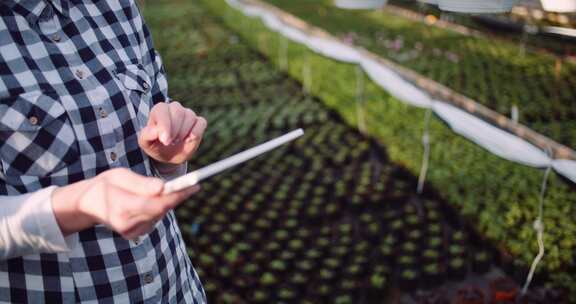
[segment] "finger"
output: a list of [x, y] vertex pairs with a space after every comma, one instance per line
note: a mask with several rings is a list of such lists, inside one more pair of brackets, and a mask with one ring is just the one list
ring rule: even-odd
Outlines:
[[201, 139], [207, 127], [207, 122], [205, 118], [200, 116], [198, 116], [196, 120], [196, 122], [194, 126], [190, 132], [187, 138], [187, 142], [189, 142], [195, 140]]
[[199, 184], [194, 186], [190, 187], [180, 191], [171, 193], [163, 196], [158, 199], [158, 203], [162, 205], [166, 210], [166, 212], [177, 207], [181, 203], [192, 195], [200, 190]]
[[182, 121], [180, 129], [177, 140], [180, 142], [186, 140], [187, 137], [196, 123], [197, 121], [197, 117], [195, 113], [190, 109], [184, 109], [185, 115]]
[[108, 184], [134, 194], [145, 196], [154, 196], [160, 194], [164, 187], [164, 183], [161, 179], [152, 177], [143, 176], [133, 172], [131, 170], [124, 168], [110, 169], [101, 176]]
[[170, 113], [171, 119], [171, 131], [172, 129], [171, 136], [172, 134], [171, 141], [175, 143], [179, 142], [179, 135], [186, 117], [186, 110], [179, 102], [175, 101], [169, 104]]
[[147, 126], [141, 130], [141, 132], [139, 140], [145, 142], [145, 143], [150, 142], [152, 142], [158, 140], [159, 135], [158, 128], [154, 126]]
[[158, 129], [157, 131], [159, 135], [159, 140], [162, 144], [167, 145], [171, 144], [172, 134], [172, 125], [169, 104], [165, 103], [159, 103], [153, 107], [150, 116], [148, 126], [155, 127]]
[[199, 185], [195, 185], [181, 191], [166, 195], [143, 199], [138, 197], [132, 198], [132, 208], [134, 211], [134, 215], [146, 220], [152, 220], [150, 219], [159, 220], [168, 212], [200, 189]]

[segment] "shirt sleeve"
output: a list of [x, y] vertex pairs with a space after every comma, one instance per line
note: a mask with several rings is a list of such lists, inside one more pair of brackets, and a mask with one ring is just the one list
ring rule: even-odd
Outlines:
[[0, 196], [0, 236], [0, 260], [32, 254], [43, 253], [52, 253], [67, 252], [73, 249], [78, 242], [78, 234], [74, 233], [67, 237], [64, 237], [55, 218], [52, 207], [52, 194], [56, 186], [52, 186], [33, 193], [15, 196]]

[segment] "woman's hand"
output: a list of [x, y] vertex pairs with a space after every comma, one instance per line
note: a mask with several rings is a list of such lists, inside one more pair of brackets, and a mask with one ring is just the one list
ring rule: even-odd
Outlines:
[[52, 195], [52, 202], [53, 212], [63, 234], [67, 235], [84, 230], [97, 224], [103, 224], [127, 239], [133, 239], [141, 235], [146, 234], [153, 230], [157, 222], [163, 218], [168, 211], [176, 207], [199, 189], [197, 186], [186, 189], [182, 191], [164, 195], [162, 192], [164, 184], [160, 179], [139, 175], [125, 168], [118, 168], [109, 170], [91, 179], [56, 189]]
[[207, 121], [202, 117], [197, 115], [190, 109], [184, 107], [178, 102], [156, 104], [151, 110], [147, 126], [142, 130], [138, 140], [140, 146], [147, 155], [160, 163], [176, 165], [181, 164], [190, 159], [200, 144], [205, 130], [207, 126]]

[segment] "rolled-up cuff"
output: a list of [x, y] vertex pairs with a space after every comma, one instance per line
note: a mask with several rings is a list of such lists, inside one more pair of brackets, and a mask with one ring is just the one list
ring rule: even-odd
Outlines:
[[40, 252], [49, 252], [53, 253], [58, 252], [67, 252], [72, 250], [79, 242], [78, 233], [73, 233], [66, 237], [64, 237], [55, 217], [52, 206], [52, 193], [57, 187], [53, 186], [46, 189], [48, 197], [38, 200], [38, 209], [40, 212], [36, 213], [36, 219], [39, 230], [42, 234], [45, 241], [45, 249]]
[[77, 234], [73, 234], [67, 237], [64, 237], [56, 220], [52, 207], [52, 194], [56, 187], [55, 185], [32, 193], [16, 196], [6, 196], [0, 197], [0, 202], [2, 206], [0, 210], [0, 259], [5, 259], [32, 254], [69, 252], [75, 247], [78, 242], [78, 238]]

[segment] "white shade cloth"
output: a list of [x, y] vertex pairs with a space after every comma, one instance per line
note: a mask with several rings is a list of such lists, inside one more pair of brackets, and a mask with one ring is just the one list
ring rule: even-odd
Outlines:
[[337, 61], [356, 64], [360, 65], [370, 78], [378, 85], [397, 99], [408, 104], [422, 108], [431, 108], [438, 117], [443, 120], [456, 132], [494, 154], [511, 161], [529, 166], [540, 168], [551, 166], [558, 173], [576, 183], [576, 161], [568, 160], [552, 160], [545, 152], [521, 138], [488, 123], [473, 115], [439, 100], [433, 100], [427, 92], [419, 88], [401, 76], [389, 67], [365, 55], [356, 48], [334, 39], [310, 35], [293, 26], [286, 24], [272, 12], [266, 9], [237, 0], [225, 0], [229, 5], [243, 12], [246, 16], [259, 17], [270, 30], [274, 31], [295, 42], [306, 46], [317, 53]]

